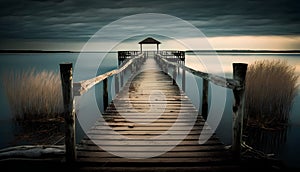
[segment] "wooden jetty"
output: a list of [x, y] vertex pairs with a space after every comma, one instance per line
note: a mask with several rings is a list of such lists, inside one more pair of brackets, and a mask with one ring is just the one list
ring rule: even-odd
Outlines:
[[[72, 70], [71, 66], [61, 64], [62, 78], [68, 78], [63, 80], [64, 97], [66, 120], [66, 162], [76, 162], [78, 168], [84, 170], [127, 171], [175, 171], [211, 171], [239, 169], [238, 162], [240, 156], [241, 144], [243, 111], [244, 91], [244, 82], [247, 64], [234, 64], [234, 79], [224, 78], [192, 69], [185, 66], [185, 53], [181, 51], [159, 51], [158, 46], [161, 42], [153, 41], [157, 46], [157, 52], [143, 52], [141, 43], [141, 52], [131, 51], [118, 52], [119, 58], [119, 68], [91, 79], [72, 84], [70, 72], [62, 72]], [[208, 82], [224, 87], [232, 89], [235, 99], [233, 110], [233, 144], [230, 150], [226, 149], [224, 145], [213, 132], [205, 121], [208, 109]], [[74, 106], [73, 95], [79, 96], [99, 82], [103, 82], [103, 102], [105, 109], [102, 119], [96, 122], [76, 149], [74, 142]], [[187, 88], [185, 84], [185, 71], [204, 79], [203, 80], [202, 115], [198, 111], [183, 91]], [[107, 78], [115, 75], [115, 90], [117, 94], [113, 101], [109, 103], [107, 93]], [[199, 145], [199, 134], [205, 134], [211, 136], [208, 140]], [[129, 81], [124, 82], [124, 72], [132, 72]], [[176, 82], [176, 76], [182, 75], [181, 90]], [[146, 44], [150, 44], [153, 39], [147, 39]], [[74, 92], [70, 91], [74, 85]], [[171, 129], [173, 133], [168, 133]], [[175, 146], [170, 148], [170, 144]]]
[[[269, 171], [278, 171], [278, 162], [270, 162], [262, 160], [241, 161], [241, 147], [243, 122], [245, 78], [247, 68], [247, 64], [233, 63], [233, 78], [226, 78], [196, 70], [185, 66], [185, 51], [159, 51], [160, 42], [153, 39], [148, 38], [143, 41], [139, 42], [141, 51], [118, 51], [119, 65], [118, 69], [113, 70], [90, 79], [74, 83], [72, 79], [72, 64], [60, 64], [64, 106], [65, 130], [65, 145], [59, 146], [52, 145], [32, 146], [23, 146], [15, 148], [10, 148], [1, 152], [0, 165], [3, 169], [30, 171], [53, 171], [57, 170], [70, 171], [189, 171], [249, 171], [265, 169]], [[232, 144], [231, 148], [226, 148], [206, 122], [208, 111], [208, 89], [210, 83], [227, 88], [232, 89], [234, 95], [233, 112]], [[89, 131], [81, 143], [76, 145], [75, 138], [75, 109], [74, 96], [80, 96], [100, 82], [103, 82], [103, 105], [105, 110], [101, 117]], [[201, 112], [196, 109], [184, 91], [190, 87], [185, 80], [186, 73], [202, 78], [202, 101], [202, 108]], [[108, 77], [114, 77], [114, 86], [116, 95], [112, 102], [108, 102]], [[156, 52], [147, 52], [142, 49], [142, 44], [156, 44], [157, 48]], [[129, 79], [123, 76], [130, 73]], [[200, 137], [204, 135], [207, 139]]]
[[[117, 134], [113, 134], [103, 131], [105, 127], [102, 121], [96, 123], [94, 127], [87, 133], [88, 137], [83, 140], [77, 151], [77, 161], [83, 163], [89, 163], [90, 166], [98, 167], [121, 168], [124, 170], [134, 167], [146, 167], [150, 168], [155, 167], [158, 171], [166, 168], [177, 169], [183, 168], [187, 170], [191, 167], [195, 170], [226, 168], [230, 169], [238, 167], [234, 163], [232, 155], [225, 148], [218, 138], [214, 134], [205, 144], [199, 144], [199, 136], [202, 132], [209, 135], [213, 134], [211, 130], [203, 127], [207, 125], [202, 117], [186, 95], [177, 85], [173, 83], [173, 79], [167, 74], [161, 71], [153, 57], [148, 57], [141, 67], [141, 72], [125, 85], [123, 89], [108, 107], [103, 115], [104, 118], [109, 125]], [[180, 143], [169, 151], [158, 156], [150, 158], [140, 159], [135, 159], [138, 158], [154, 155], [158, 152], [168, 149], [169, 145], [175, 143]], [[154, 90], [159, 90], [166, 97], [154, 96], [154, 100], [149, 100], [150, 93]], [[177, 128], [172, 133], [155, 139], [155, 137], [167, 131], [173, 126], [176, 121]], [[132, 144], [128, 145], [118, 134], [127, 137]], [[113, 154], [120, 152], [130, 158], [123, 158]], [[107, 152], [94, 144], [104, 145]], [[188, 126], [193, 126], [186, 136], [184, 130], [189, 130]], [[153, 142], [162, 142], [163, 144], [154, 145]], [[149, 110], [154, 105], [154, 111]], [[164, 108], [163, 112], [158, 108]], [[183, 116], [178, 120], [179, 115]], [[165, 107], [161, 107], [161, 105], [166, 105]], [[154, 138], [153, 140], [149, 140], [149, 138]]]

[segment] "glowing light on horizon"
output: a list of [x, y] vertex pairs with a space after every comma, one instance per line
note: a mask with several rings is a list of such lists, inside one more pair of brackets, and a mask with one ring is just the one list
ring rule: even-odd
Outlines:
[[225, 37], [212, 37], [208, 38], [208, 39], [212, 46], [216, 49], [221, 49], [226, 50], [230, 49], [251, 50], [296, 50], [300, 49], [300, 36], [227, 36]]
[[[201, 43], [201, 39], [207, 39], [211, 45], [213, 49], [218, 50], [300, 50], [300, 36], [296, 35], [292, 36], [290, 35], [288, 36], [226, 36], [218, 37], [196, 38], [184, 38], [181, 40], [175, 40], [171, 39], [165, 40], [161, 40], [160, 49], [163, 50], [186, 50], [190, 49], [180, 43], [181, 42], [189, 42], [195, 45], [189, 48], [192, 49], [192, 47], [199, 47], [198, 43]], [[58, 42], [54, 41], [42, 40], [15, 40], [1, 45], [1, 49], [18, 49], [51, 50], [59, 50], [76, 51], [80, 51], [85, 44], [85, 42], [60, 41]], [[116, 46], [115, 50], [139, 50], [139, 46], [138, 41], [131, 41], [129, 42], [124, 42]], [[110, 40], [104, 40], [101, 42], [97, 42], [91, 43], [95, 46], [91, 46], [90, 51], [101, 51], [101, 49], [109, 44]], [[151, 50], [155, 50], [157, 46], [149, 46], [149, 48], [145, 47], [145, 48]]]

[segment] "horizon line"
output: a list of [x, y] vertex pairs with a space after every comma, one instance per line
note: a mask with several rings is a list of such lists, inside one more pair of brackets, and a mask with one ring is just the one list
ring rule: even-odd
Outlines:
[[[219, 53], [226, 52], [234, 52], [239, 53], [237, 52], [246, 53], [300, 53], [300, 49], [288, 50], [278, 50], [258, 49], [252, 50], [254, 49], [219, 49], [217, 50], [185, 50], [185, 52], [221, 52]], [[0, 53], [82, 53], [80, 52], [87, 53], [110, 53], [119, 52], [117, 51], [85, 51], [67, 50], [44, 50], [26, 49], [2, 49], [4, 50], [0, 50]], [[162, 51], [180, 51], [178, 50], [159, 50]], [[139, 51], [137, 50], [120, 50], [123, 51]]]

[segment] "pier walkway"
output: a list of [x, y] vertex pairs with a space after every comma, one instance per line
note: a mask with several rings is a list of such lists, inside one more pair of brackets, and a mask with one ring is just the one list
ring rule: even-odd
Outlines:
[[[194, 106], [191, 101], [167, 73], [163, 72], [158, 63], [153, 56], [148, 56], [140, 67], [124, 86], [114, 99], [108, 106], [103, 115], [103, 119], [96, 122], [77, 149], [77, 162], [84, 164], [81, 168], [89, 170], [93, 169], [109, 171], [198, 171], [231, 170], [239, 168], [234, 162], [231, 154], [217, 137], [209, 128], [201, 115]], [[200, 134], [212, 135], [210, 139], [200, 144], [199, 139]], [[117, 155], [127, 156], [124, 158]], [[170, 145], [174, 145], [173, 149]]]

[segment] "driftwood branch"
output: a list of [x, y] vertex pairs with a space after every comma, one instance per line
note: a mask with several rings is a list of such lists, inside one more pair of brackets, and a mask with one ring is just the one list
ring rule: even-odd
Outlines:
[[37, 158], [54, 155], [62, 155], [62, 157], [65, 153], [65, 149], [64, 145], [60, 146], [48, 145], [39, 145], [35, 146], [28, 145], [24, 146], [20, 146], [5, 148], [0, 150], [0, 160], [2, 160], [8, 158]]

